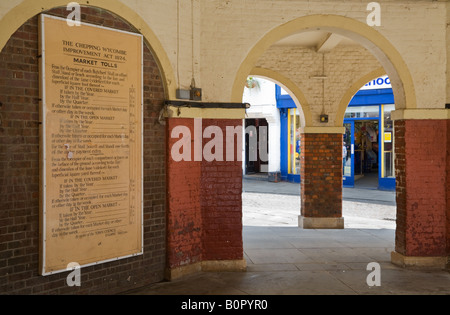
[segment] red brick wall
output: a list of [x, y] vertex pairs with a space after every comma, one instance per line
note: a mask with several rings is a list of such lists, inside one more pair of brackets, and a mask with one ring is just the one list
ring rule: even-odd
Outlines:
[[447, 167], [447, 122], [443, 120], [408, 120], [395, 122], [395, 133], [396, 141], [395, 145], [396, 159], [397, 193], [397, 216], [396, 251], [407, 256], [446, 256], [447, 233], [446, 229], [447, 185], [446, 173]]
[[[238, 260], [243, 259], [242, 220], [242, 162], [237, 160], [236, 155], [234, 161], [226, 161], [226, 126], [242, 126], [242, 120], [219, 120], [205, 119], [203, 122], [203, 129], [209, 126], [217, 126], [222, 129], [223, 137], [223, 162], [217, 161], [209, 162], [203, 159], [202, 166], [202, 181], [201, 185], [202, 197], [203, 237], [203, 260]], [[237, 150], [237, 139], [234, 140], [234, 151], [240, 156], [241, 152]], [[203, 141], [204, 144], [208, 143], [211, 139], [205, 138]], [[238, 137], [242, 137], [241, 133]]]
[[[167, 124], [167, 133], [170, 137], [175, 126], [185, 126], [189, 128], [192, 139], [191, 161], [174, 161], [170, 155], [173, 144], [177, 142], [180, 138], [168, 139], [168, 232], [168, 268], [174, 268], [206, 260], [228, 260], [243, 259], [242, 226], [242, 203], [241, 199], [242, 187], [242, 164], [238, 161], [226, 161], [226, 126], [235, 126], [243, 124], [241, 120], [219, 120], [205, 119], [201, 121], [203, 131], [209, 126], [219, 126], [223, 135], [223, 161], [213, 161], [209, 162], [202, 158], [202, 161], [194, 161], [194, 119], [170, 118]], [[202, 137], [201, 143], [202, 147], [212, 139]], [[236, 147], [237, 141], [235, 141], [235, 152], [237, 152]]]
[[447, 174], [446, 178], [447, 200], [447, 206], [446, 210], [447, 222], [447, 255], [450, 255], [450, 120], [447, 120]]
[[406, 188], [406, 178], [405, 174], [406, 164], [406, 158], [405, 149], [406, 145], [405, 138], [405, 121], [399, 120], [394, 122], [394, 126], [395, 146], [394, 150], [395, 154], [396, 187], [396, 203], [397, 207], [396, 220], [396, 227], [395, 250], [402, 255], [406, 254]]
[[340, 134], [302, 134], [301, 147], [301, 214], [305, 217], [342, 217], [342, 178], [343, 174], [342, 165], [342, 156], [343, 136]]
[[[162, 280], [164, 276], [165, 260], [165, 200], [166, 196], [165, 151], [165, 129], [157, 123], [157, 117], [164, 100], [164, 91], [158, 67], [147, 46], [144, 50], [144, 255], [81, 269], [81, 287], [67, 287], [66, 282], [67, 273], [45, 276], [38, 275], [39, 257], [39, 115], [38, 23], [38, 17], [33, 17], [18, 29], [0, 53], [0, 144], [0, 233], [0, 294], [84, 294], [88, 293], [105, 294], [113, 294]], [[104, 10], [82, 7], [82, 21], [136, 32], [131, 26], [116, 16]], [[64, 8], [51, 10], [52, 14], [66, 16], [67, 12]]]
[[[167, 119], [167, 132], [168, 137], [167, 154], [168, 159], [167, 170], [167, 257], [167, 268], [173, 268], [198, 262], [202, 260], [202, 242], [201, 238], [202, 234], [201, 197], [201, 161], [195, 162], [194, 157], [193, 143], [194, 139], [194, 119], [187, 119]], [[171, 156], [172, 147], [180, 138], [172, 138], [172, 130], [178, 126], [185, 126], [189, 128], [192, 139], [192, 148], [190, 161], [174, 161]]]

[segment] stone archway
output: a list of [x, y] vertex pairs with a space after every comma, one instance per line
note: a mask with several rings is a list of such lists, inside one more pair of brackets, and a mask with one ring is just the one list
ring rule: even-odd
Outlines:
[[[41, 223], [40, 200], [40, 176], [41, 162], [39, 142], [40, 138], [40, 121], [39, 117], [40, 105], [39, 93], [40, 85], [38, 46], [38, 13], [21, 23], [17, 29], [9, 34], [1, 52], [0, 70], [3, 77], [0, 86], [0, 100], [2, 109], [0, 128], [1, 149], [0, 160], [0, 190], [3, 196], [0, 208], [7, 213], [10, 219], [1, 221], [0, 226], [4, 240], [20, 239], [15, 248], [17, 254], [12, 257], [6, 247], [0, 250], [1, 254], [11, 268], [10, 278], [20, 280], [8, 280], [1, 290], [6, 288], [6, 293], [36, 293], [40, 294], [57, 293], [116, 293], [164, 280], [166, 252], [165, 198], [166, 194], [165, 180], [165, 144], [164, 127], [158, 124], [157, 118], [165, 100], [164, 86], [158, 65], [148, 45], [144, 44], [143, 51], [143, 114], [145, 118], [143, 133], [144, 176], [143, 229], [153, 232], [143, 235], [144, 251], [143, 255], [82, 268], [81, 287], [67, 287], [66, 278], [60, 275], [40, 276], [38, 267], [41, 242], [39, 232]], [[95, 7], [82, 7], [82, 22], [95, 23], [99, 14], [116, 29], [137, 32], [136, 28], [108, 10]], [[50, 8], [43, 13], [62, 16], [65, 12], [65, 4], [61, 7]], [[108, 285], [103, 281], [108, 277]]]
[[[137, 13], [121, 2], [117, 0], [90, 0], [78, 2], [81, 6], [85, 5], [91, 7], [103, 8], [119, 16], [130, 24], [135, 28], [143, 35], [146, 42], [156, 60], [162, 76], [165, 88], [165, 93], [166, 99], [175, 99], [176, 91], [176, 79], [170, 62], [166, 52], [159, 39], [147, 23]], [[2, 49], [14, 32], [24, 23], [33, 16], [55, 7], [66, 7], [69, 2], [62, 0], [46, 0], [40, 1], [26, 0], [9, 11], [0, 21], [0, 27], [2, 31], [0, 35], [0, 49]]]
[[381, 76], [385, 74], [384, 68], [379, 68], [358, 79], [346, 92], [339, 103], [338, 113], [337, 113], [335, 122], [335, 126], [338, 127], [342, 126], [346, 109], [356, 92], [363, 86], [368, 82]]
[[[423, 132], [437, 122], [430, 120], [435, 117], [423, 116], [424, 121], [414, 121], [413, 111], [419, 113], [414, 85], [410, 71], [403, 58], [390, 41], [379, 32], [363, 23], [347, 17], [332, 15], [313, 15], [298, 18], [274, 28], [263, 36], [244, 58], [235, 77], [231, 96], [233, 100], [238, 100], [242, 94], [242, 82], [255, 66], [266, 51], [279, 40], [298, 33], [319, 30], [337, 34], [351, 39], [369, 51], [377, 60], [381, 67], [361, 78], [367, 82], [373, 76], [386, 73], [390, 77], [395, 99], [396, 112], [394, 112], [396, 144], [401, 149], [396, 151], [397, 207], [396, 251], [393, 255], [392, 261], [404, 265], [444, 265], [445, 255], [445, 226], [444, 222], [445, 212], [444, 192], [439, 178], [433, 178], [424, 172], [423, 177], [428, 179], [434, 185], [426, 195], [422, 194], [424, 200], [439, 200], [439, 206], [430, 208], [428, 204], [414, 198], [411, 192], [419, 193], [418, 183], [413, 179], [412, 170], [419, 165], [418, 156], [411, 156], [407, 148], [429, 147], [429, 151], [440, 161], [445, 161], [445, 152], [440, 152], [424, 140], [418, 145], [413, 133], [419, 129], [412, 127], [417, 125]], [[343, 228], [342, 207], [342, 131], [341, 127], [345, 104], [351, 93], [362, 85], [359, 81], [351, 87], [340, 101], [337, 118], [332, 125], [323, 127], [316, 121], [306, 119], [306, 125], [304, 132], [305, 145], [302, 149], [302, 159], [306, 166], [302, 173], [302, 213], [300, 226], [312, 228]], [[442, 134], [447, 128], [444, 121], [439, 121], [439, 127], [432, 139], [442, 139]], [[429, 242], [434, 245], [427, 249], [420, 246], [421, 242]], [[430, 165], [430, 169], [442, 169], [442, 162], [435, 165]], [[426, 229], [436, 231], [432, 236], [426, 234]], [[429, 211], [433, 211], [433, 217], [423, 217]], [[439, 197], [434, 191], [441, 191]], [[410, 111], [413, 118], [408, 119]]]
[[[241, 83], [251, 71], [259, 58], [269, 47], [279, 40], [293, 34], [313, 30], [324, 30], [350, 38], [365, 48], [376, 57], [391, 79], [391, 81], [396, 98], [396, 104], [398, 108], [417, 108], [414, 86], [412, 78], [407, 66], [399, 52], [395, 48], [383, 35], [368, 25], [350, 18], [334, 15], [311, 15], [296, 19], [279, 26], [267, 33], [251, 50], [241, 64], [234, 81], [232, 92], [232, 100], [236, 101], [240, 99], [243, 87]], [[307, 121], [305, 126], [312, 126], [312, 121]]]
[[252, 69], [250, 74], [256, 76], [260, 76], [268, 79], [275, 82], [281, 86], [286, 90], [291, 92], [291, 95], [294, 102], [300, 110], [300, 118], [301, 126], [305, 126], [306, 122], [312, 119], [310, 111], [309, 104], [304, 94], [300, 88], [293, 82], [288, 78], [277, 72], [272, 70], [258, 67]]
[[[302, 189], [302, 214], [299, 218], [299, 226], [306, 228], [343, 228], [342, 207], [342, 137], [343, 129], [341, 121], [322, 125], [310, 115], [305, 115], [305, 124], [303, 129], [301, 181]], [[351, 39], [366, 49], [376, 58], [382, 67], [389, 75], [396, 97], [396, 108], [416, 108], [416, 101], [414, 87], [410, 73], [402, 57], [391, 43], [382, 35], [374, 29], [363, 23], [350, 18], [334, 15], [312, 15], [295, 19], [277, 27], [266, 34], [251, 50], [242, 63], [237, 73], [232, 92], [232, 99], [237, 99], [242, 93], [242, 77], [248, 75], [263, 54], [278, 41], [291, 35], [314, 30], [319, 30], [337, 34]], [[342, 108], [338, 108], [338, 116], [343, 116]], [[344, 97], [348, 96], [350, 91]], [[381, 70], [377, 69], [376, 73]]]

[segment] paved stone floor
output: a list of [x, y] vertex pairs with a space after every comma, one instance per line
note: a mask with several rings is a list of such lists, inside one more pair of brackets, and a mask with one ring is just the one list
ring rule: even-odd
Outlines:
[[[362, 191], [354, 194], [360, 194], [359, 201], [352, 197], [343, 201], [344, 230], [304, 230], [297, 227], [300, 204], [299, 195], [293, 194], [253, 193], [247, 185], [247, 190], [243, 194], [243, 226], [244, 255], [247, 262], [247, 272], [202, 272], [176, 281], [154, 284], [130, 293], [144, 295], [311, 295], [315, 294], [336, 295], [364, 295], [368, 294], [399, 295], [422, 294], [445, 295], [450, 294], [450, 272], [443, 270], [413, 270], [398, 267], [390, 263], [390, 255], [394, 248], [395, 236], [395, 207], [390, 200], [392, 193], [385, 193], [380, 203], [372, 194], [380, 194], [379, 191]], [[367, 278], [373, 269], [367, 270], [367, 265], [374, 261], [380, 265], [381, 286], [370, 287], [367, 283]], [[295, 191], [298, 187], [291, 187]]]

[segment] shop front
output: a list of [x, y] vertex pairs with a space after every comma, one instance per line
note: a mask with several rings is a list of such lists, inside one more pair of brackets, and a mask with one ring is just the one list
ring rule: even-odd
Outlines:
[[300, 111], [288, 93], [277, 85], [276, 88], [276, 92], [277, 106], [280, 111], [280, 126], [281, 128], [280, 132], [281, 136], [280, 141], [280, 160], [281, 180], [296, 183], [300, 183], [300, 122]]
[[344, 121], [345, 133], [343, 137], [343, 183], [344, 187], [355, 187], [376, 188], [382, 190], [395, 190], [394, 153], [394, 134], [393, 122], [391, 119], [391, 112], [395, 109], [393, 92], [389, 82], [389, 78], [385, 76], [372, 81], [360, 90], [353, 98], [348, 107], [344, 117]]
[[[376, 79], [368, 83], [355, 94], [346, 111], [344, 121], [345, 133], [343, 137], [343, 187], [356, 187], [386, 190], [395, 190], [394, 153], [394, 130], [390, 112], [395, 109], [393, 92], [388, 77], [384, 76]], [[276, 85], [277, 106], [280, 111], [281, 140], [280, 144], [281, 180], [291, 182], [300, 183], [300, 127], [299, 110], [288, 93]]]
[[381, 105], [364, 106], [356, 105], [349, 106], [345, 116], [344, 122], [345, 132], [343, 140], [343, 183], [344, 187], [355, 187], [355, 183], [359, 181], [367, 188], [377, 188], [381, 190], [395, 190], [395, 183], [393, 145], [393, 125], [390, 115], [395, 106], [391, 104], [387, 105]]

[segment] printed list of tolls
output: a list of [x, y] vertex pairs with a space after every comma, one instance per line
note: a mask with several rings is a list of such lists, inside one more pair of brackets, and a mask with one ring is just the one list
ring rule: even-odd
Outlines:
[[126, 87], [128, 76], [126, 72], [121, 72], [120, 63], [126, 62], [126, 51], [119, 51], [75, 43], [65, 42], [63, 52], [71, 62], [64, 64], [51, 64], [51, 86], [57, 93], [58, 98], [47, 104], [47, 112], [52, 121], [53, 132], [47, 134], [47, 166], [50, 170], [53, 192], [52, 197], [48, 204], [57, 214], [56, 223], [51, 229], [51, 237], [58, 238], [69, 236], [79, 239], [102, 236], [107, 237], [127, 234], [126, 226], [134, 222], [134, 207], [130, 205], [130, 195], [133, 196], [134, 179], [130, 177], [130, 151], [135, 139], [133, 113], [136, 100], [134, 90]]

